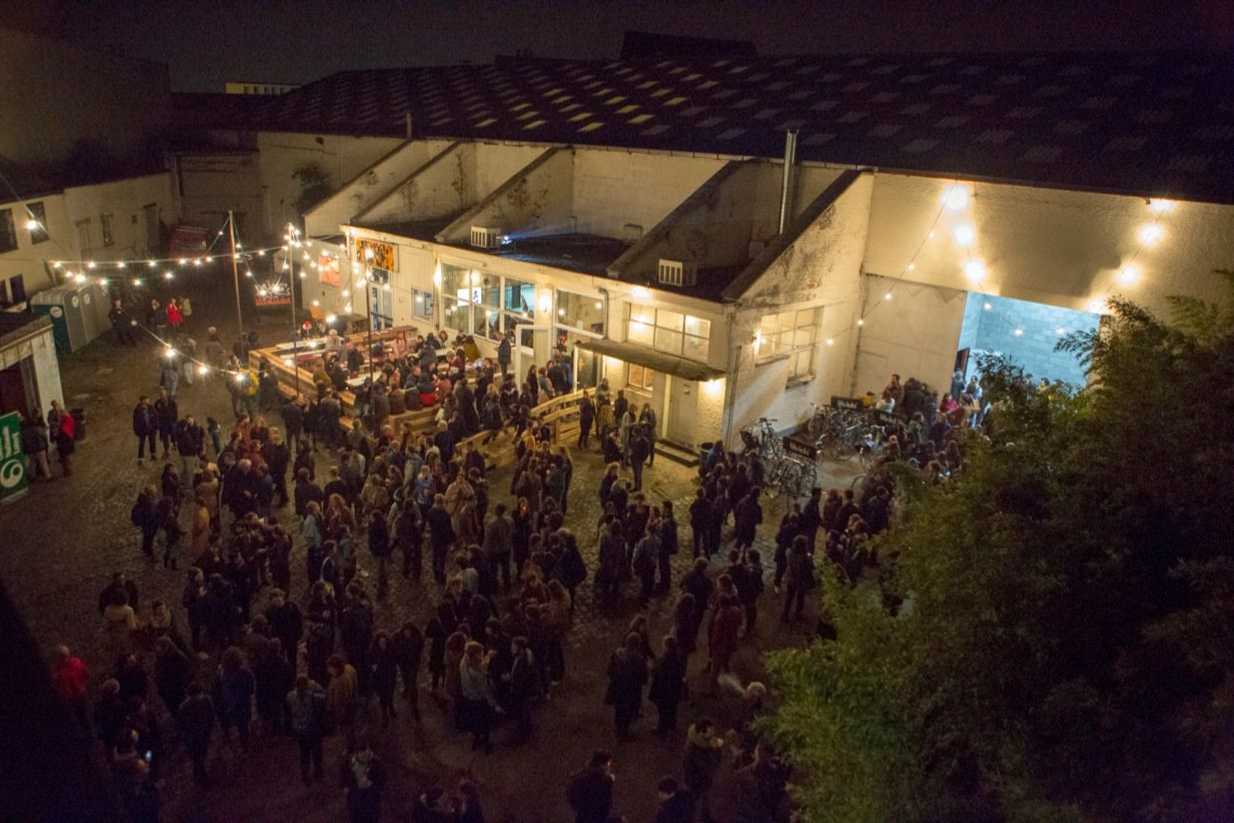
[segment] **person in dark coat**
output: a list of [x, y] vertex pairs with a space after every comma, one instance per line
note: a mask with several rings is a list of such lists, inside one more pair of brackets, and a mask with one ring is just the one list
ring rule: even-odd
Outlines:
[[154, 401], [153, 407], [157, 422], [157, 431], [163, 447], [163, 459], [168, 459], [171, 447], [174, 440], [176, 425], [178, 421], [178, 408], [176, 400], [166, 389], [162, 389], [160, 397]]
[[132, 415], [132, 428], [139, 441], [137, 457], [138, 465], [142, 464], [148, 444], [151, 460], [155, 459], [157, 449], [156, 436], [158, 432], [158, 418], [147, 396], [141, 395]]
[[168, 636], [160, 637], [156, 644], [155, 671], [156, 690], [169, 714], [174, 718], [187, 695], [187, 691], [192, 674], [192, 663]]
[[281, 643], [281, 650], [289, 660], [295, 661], [301, 637], [303, 633], [303, 615], [298, 604], [287, 599], [285, 591], [277, 588], [271, 592], [271, 603], [264, 613], [273, 634]]
[[449, 550], [455, 540], [455, 535], [450, 515], [445, 508], [445, 497], [441, 493], [434, 496], [434, 502], [425, 519], [429, 528], [434, 576], [439, 584], [444, 585], [446, 581], [446, 561]]
[[381, 800], [385, 784], [385, 770], [381, 760], [366, 742], [358, 742], [342, 763], [342, 784], [346, 793], [348, 809], [351, 823], [376, 823], [380, 820]]
[[660, 780], [657, 786], [657, 790], [659, 803], [654, 823], [692, 823], [694, 812], [693, 800], [688, 790], [684, 787], [674, 778], [669, 776]]
[[670, 634], [663, 639], [664, 650], [663, 654], [656, 663], [652, 676], [648, 698], [656, 705], [658, 712], [657, 733], [663, 735], [675, 730], [678, 705], [687, 695], [686, 676], [687, 657], [679, 650], [677, 639]]
[[404, 695], [408, 701], [414, 720], [419, 724], [421, 720], [418, 701], [418, 682], [425, 641], [424, 636], [412, 622], [406, 621], [391, 640], [392, 653], [403, 682]]
[[757, 487], [753, 487], [738, 504], [734, 512], [735, 530], [735, 541], [734, 545], [737, 550], [747, 550], [752, 546], [756, 535], [758, 525], [762, 522], [763, 512], [758, 500], [759, 491]]
[[577, 444], [578, 448], [583, 449], [589, 448], [591, 430], [595, 419], [595, 407], [590, 395], [585, 392], [579, 403], [579, 420], [580, 432]]
[[382, 511], [374, 511], [371, 516], [368, 531], [368, 544], [370, 553], [373, 557], [377, 567], [378, 579], [377, 598], [384, 598], [388, 590], [388, 564], [391, 551], [389, 530], [386, 518]]
[[612, 756], [606, 751], [598, 750], [591, 756], [588, 766], [573, 776], [567, 790], [567, 798], [575, 813], [575, 823], [609, 823], [613, 802], [613, 787], [615, 779], [611, 769]]
[[382, 727], [388, 728], [391, 717], [398, 717], [394, 704], [394, 697], [399, 671], [399, 661], [396, 647], [392, 643], [386, 631], [378, 631], [374, 637], [368, 656], [370, 670], [369, 683], [378, 696], [382, 717]]
[[643, 470], [651, 452], [651, 445], [643, 426], [635, 426], [631, 434], [629, 444], [629, 459], [634, 479], [633, 491], [637, 492], [642, 489], [642, 480]]
[[176, 712], [177, 727], [192, 760], [194, 779], [200, 786], [208, 783], [206, 764], [210, 739], [216, 719], [216, 714], [213, 702], [198, 682], [192, 682], [188, 687], [188, 696]]
[[630, 725], [637, 716], [643, 700], [643, 689], [648, 677], [647, 663], [642, 651], [642, 641], [638, 634], [632, 633], [626, 637], [625, 643], [613, 653], [608, 667], [609, 682], [606, 701], [613, 706], [615, 729], [619, 739], [628, 739]]

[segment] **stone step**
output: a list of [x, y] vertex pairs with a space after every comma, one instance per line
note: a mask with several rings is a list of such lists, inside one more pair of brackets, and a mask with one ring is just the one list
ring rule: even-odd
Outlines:
[[656, 454], [688, 468], [694, 468], [700, 465], [700, 461], [696, 451], [691, 451], [686, 448], [668, 441], [658, 440], [655, 446]]

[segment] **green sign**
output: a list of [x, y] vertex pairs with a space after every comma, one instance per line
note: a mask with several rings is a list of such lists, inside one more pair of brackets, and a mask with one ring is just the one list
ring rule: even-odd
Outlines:
[[26, 466], [26, 459], [21, 442], [21, 415], [15, 411], [0, 417], [0, 503], [8, 503], [24, 494], [28, 485]]

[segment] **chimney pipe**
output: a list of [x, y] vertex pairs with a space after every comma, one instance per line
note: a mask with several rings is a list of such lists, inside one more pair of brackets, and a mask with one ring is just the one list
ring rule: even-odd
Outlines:
[[798, 130], [786, 130], [785, 142], [781, 201], [779, 219], [779, 233], [783, 234], [791, 216], [790, 212], [795, 180], [795, 170]]

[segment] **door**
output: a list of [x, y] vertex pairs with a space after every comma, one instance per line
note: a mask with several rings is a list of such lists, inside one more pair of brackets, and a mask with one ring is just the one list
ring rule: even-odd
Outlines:
[[393, 327], [392, 300], [392, 294], [384, 286], [369, 285], [369, 296], [370, 322], [372, 330], [379, 330]]
[[91, 246], [90, 233], [90, 219], [84, 219], [76, 222], [77, 239], [82, 259], [88, 257]]
[[665, 433], [666, 439], [688, 447], [692, 450], [697, 445], [694, 434], [697, 429], [696, 418], [697, 383], [673, 375], [670, 379], [668, 418]]
[[155, 252], [161, 247], [160, 240], [158, 210], [158, 204], [145, 204], [143, 208], [143, 216], [145, 231], [145, 245], [147, 254]]

